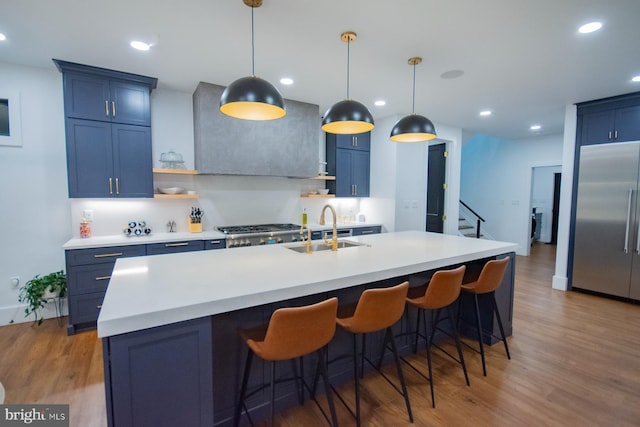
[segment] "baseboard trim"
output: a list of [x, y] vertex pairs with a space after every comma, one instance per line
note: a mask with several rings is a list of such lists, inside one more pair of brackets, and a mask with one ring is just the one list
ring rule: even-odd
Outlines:
[[[12, 305], [14, 306], [0, 307], [0, 326], [7, 325], [14, 323], [25, 323], [34, 321], [34, 316], [32, 315], [25, 317], [24, 313], [25, 305]], [[52, 303], [47, 303], [43, 309], [39, 311], [39, 317], [41, 314], [44, 319], [55, 318], [57, 315], [55, 307]], [[68, 310], [65, 297], [63, 300], [61, 316], [68, 316]]]

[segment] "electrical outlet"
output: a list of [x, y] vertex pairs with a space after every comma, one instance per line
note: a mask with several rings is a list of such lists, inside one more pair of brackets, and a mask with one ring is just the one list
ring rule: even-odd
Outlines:
[[94, 217], [94, 211], [91, 209], [86, 209], [84, 210], [83, 211], [83, 218], [87, 219], [89, 221], [93, 221]]
[[18, 276], [12, 276], [14, 277], [10, 277], [10, 283], [12, 288], [17, 288], [20, 284], [20, 277]]

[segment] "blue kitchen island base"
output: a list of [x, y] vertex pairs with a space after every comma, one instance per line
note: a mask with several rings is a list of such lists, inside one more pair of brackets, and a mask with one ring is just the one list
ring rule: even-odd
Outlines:
[[[409, 279], [412, 287], [420, 287], [437, 270], [428, 270], [329, 291], [231, 311], [141, 330], [103, 337], [103, 342], [108, 425], [120, 427], [127, 426], [231, 426], [247, 348], [237, 335], [237, 328], [266, 323], [274, 310], [281, 307], [311, 304], [336, 295], [341, 303], [355, 302], [365, 288], [392, 286]], [[476, 279], [486, 261], [507, 256], [512, 260], [496, 295], [506, 334], [511, 336], [512, 328], [515, 253], [507, 253], [468, 261], [464, 282], [468, 283]], [[415, 313], [409, 310], [406, 316], [394, 326], [394, 333], [402, 338], [398, 343], [401, 355], [413, 352], [413, 329], [415, 325]], [[269, 417], [268, 388], [246, 401], [253, 420]], [[277, 386], [277, 411], [297, 404], [297, 392], [293, 383]], [[347, 358], [342, 362], [331, 364], [329, 374], [334, 385], [352, 380], [351, 360]], [[352, 342], [348, 335], [339, 329], [329, 347], [329, 359], [349, 353]], [[249, 390], [263, 384], [268, 378], [267, 364], [257, 360], [252, 369]], [[379, 354], [383, 334], [372, 334], [366, 344], [368, 356], [374, 360]], [[481, 313], [488, 328], [497, 331], [489, 305], [483, 305], [481, 300]], [[305, 358], [306, 376], [312, 381], [315, 359], [313, 354]], [[278, 367], [278, 376], [291, 376], [291, 363], [280, 363]], [[462, 305], [462, 317], [473, 319], [473, 307]], [[247, 417], [243, 414], [241, 425], [248, 425]], [[487, 335], [485, 341], [492, 344], [492, 339]], [[440, 268], [454, 268], [459, 263]], [[473, 331], [468, 332], [471, 337], [476, 337]]]

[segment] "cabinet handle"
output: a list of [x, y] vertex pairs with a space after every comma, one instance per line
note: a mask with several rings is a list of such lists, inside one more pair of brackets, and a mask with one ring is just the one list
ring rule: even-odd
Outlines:
[[614, 131], [614, 140], [617, 140], [618, 138], [618, 131], [616, 131], [618, 130]]
[[357, 189], [357, 184], [354, 184], [354, 194], [352, 195], [356, 196], [358, 194]]
[[113, 194], [113, 184], [111, 176], [109, 179], [109, 194]]
[[105, 113], [106, 117], [109, 117], [109, 105], [108, 100], [105, 100]]
[[115, 101], [112, 101], [112, 117], [115, 118], [116, 116], [116, 106]]
[[102, 305], [97, 305], [96, 307], [97, 309], [101, 309], [102, 307]]
[[210, 244], [219, 244], [222, 242], [219, 240], [217, 241], [210, 241]]
[[113, 257], [121, 256], [124, 254], [120, 252], [121, 253], [114, 253], [98, 254], [94, 255], [94, 258], [98, 258]]
[[373, 230], [365, 230], [361, 231], [361, 234], [369, 234], [373, 233]]
[[610, 140], [612, 140], [612, 131], [609, 131], [608, 134], [608, 140], [612, 141]]
[[354, 141], [356, 148], [358, 145], [358, 137], [356, 136], [354, 136]]
[[190, 244], [187, 242], [183, 242], [179, 243], [169, 243], [165, 244], [165, 247], [174, 247], [187, 246]]
[[98, 281], [105, 280], [109, 280], [111, 276], [99, 276], [101, 277], [96, 277], [95, 280]]
[[116, 185], [116, 194], [120, 195], [119, 194], [119, 178], [117, 178], [115, 179]]

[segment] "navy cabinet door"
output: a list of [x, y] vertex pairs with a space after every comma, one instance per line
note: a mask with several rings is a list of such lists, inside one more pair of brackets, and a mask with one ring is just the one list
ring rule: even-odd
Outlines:
[[65, 112], [67, 117], [93, 120], [110, 121], [110, 92], [109, 81], [106, 79], [83, 74], [69, 73], [64, 73], [64, 80], [65, 102]]
[[581, 145], [591, 145], [611, 142], [613, 139], [614, 118], [615, 114], [613, 110], [586, 114], [582, 118], [582, 132]]
[[151, 138], [151, 129], [148, 127], [118, 124], [113, 124], [112, 128], [114, 168], [113, 189], [116, 197], [153, 197], [152, 155]]
[[66, 123], [67, 157], [69, 197], [111, 197], [114, 189], [113, 172], [113, 158], [111, 140], [111, 127], [110, 123], [73, 119], [68, 119]]
[[359, 197], [369, 197], [370, 169], [370, 159], [369, 152], [351, 150], [354, 151], [351, 156], [352, 158], [352, 181], [354, 185], [354, 196]]
[[351, 135], [349, 134], [340, 134], [334, 135], [336, 142], [336, 148], [342, 148], [367, 151], [371, 150], [370, 149], [370, 132], [366, 132], [364, 133]]
[[615, 124], [616, 142], [631, 141], [635, 141], [640, 140], [640, 106], [635, 106], [633, 107], [623, 108], [616, 110]]
[[[105, 382], [109, 425], [118, 427], [177, 426], [209, 427], [214, 425], [213, 408], [213, 358], [211, 318], [207, 317], [105, 338], [104, 355], [106, 362]], [[228, 392], [232, 384], [225, 384]]]
[[111, 115], [112, 122], [150, 126], [150, 95], [148, 87], [117, 81], [111, 81], [110, 85]]
[[335, 174], [336, 178], [335, 183], [335, 193], [337, 197], [353, 197], [352, 166], [352, 155], [356, 150], [340, 149], [336, 149], [335, 165]]

